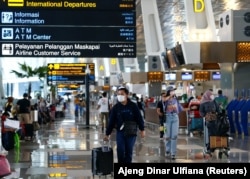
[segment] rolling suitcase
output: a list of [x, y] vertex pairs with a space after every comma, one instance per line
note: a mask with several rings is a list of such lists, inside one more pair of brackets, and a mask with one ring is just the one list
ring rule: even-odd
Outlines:
[[192, 118], [191, 121], [190, 127], [190, 131], [203, 131], [203, 118], [202, 117], [200, 118]]
[[105, 175], [109, 175], [109, 174], [113, 175], [113, 165], [114, 161], [113, 156], [113, 149], [109, 146], [105, 144], [103, 144], [103, 146], [95, 148], [92, 149], [92, 173], [94, 178], [94, 175], [100, 175], [98, 176]]

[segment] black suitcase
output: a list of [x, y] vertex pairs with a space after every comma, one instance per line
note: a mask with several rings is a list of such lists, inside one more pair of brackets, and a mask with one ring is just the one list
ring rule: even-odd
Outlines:
[[113, 175], [113, 165], [114, 161], [113, 156], [113, 150], [110, 146], [109, 148], [103, 147], [92, 148], [92, 173], [94, 178], [94, 175], [100, 175], [98, 176], [105, 175], [109, 175], [109, 174]]

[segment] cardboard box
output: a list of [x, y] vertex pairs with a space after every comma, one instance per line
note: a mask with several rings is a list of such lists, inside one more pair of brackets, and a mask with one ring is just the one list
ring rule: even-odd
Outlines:
[[226, 137], [222, 136], [210, 136], [210, 148], [224, 148], [228, 147], [228, 137], [224, 136]]

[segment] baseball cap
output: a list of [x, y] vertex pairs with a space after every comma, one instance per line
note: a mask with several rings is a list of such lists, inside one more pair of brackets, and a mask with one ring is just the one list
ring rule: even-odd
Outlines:
[[173, 91], [177, 89], [178, 88], [174, 88], [173, 86], [167, 86], [166, 91], [168, 92], [169, 91]]

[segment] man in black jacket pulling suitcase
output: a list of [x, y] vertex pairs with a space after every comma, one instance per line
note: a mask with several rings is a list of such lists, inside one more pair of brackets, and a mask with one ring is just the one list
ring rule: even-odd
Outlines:
[[144, 124], [144, 120], [137, 105], [131, 101], [128, 97], [129, 91], [124, 87], [119, 87], [118, 90], [118, 95], [117, 97], [119, 102], [111, 109], [109, 119], [108, 126], [106, 131], [106, 135], [103, 140], [109, 140], [109, 137], [112, 132], [113, 128], [116, 128], [117, 153], [118, 163], [132, 163], [133, 148], [135, 144], [137, 135], [137, 131], [139, 127], [141, 139], [145, 137]]

